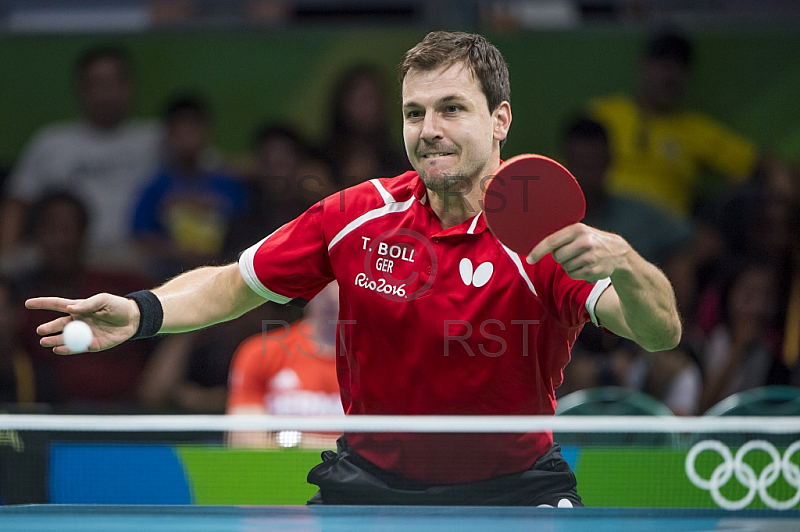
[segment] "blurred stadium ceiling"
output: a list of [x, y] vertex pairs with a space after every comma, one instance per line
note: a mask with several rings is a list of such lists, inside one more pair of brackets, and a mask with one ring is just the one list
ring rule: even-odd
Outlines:
[[634, 27], [673, 24], [683, 27], [724, 28], [751, 28], [758, 27], [797, 28], [800, 23], [800, 1], [793, 0], [313, 0], [0, 0], [0, 33], [59, 33], [136, 32], [165, 30], [236, 29], [306, 26], [415, 26], [429, 28], [483, 30], [546, 29], [564, 29], [590, 27]]

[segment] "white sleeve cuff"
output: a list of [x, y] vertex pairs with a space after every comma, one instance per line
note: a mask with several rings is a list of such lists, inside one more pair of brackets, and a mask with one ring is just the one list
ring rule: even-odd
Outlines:
[[281, 304], [288, 304], [293, 298], [278, 294], [268, 289], [258, 278], [255, 272], [254, 262], [255, 254], [259, 248], [268, 237], [267, 237], [245, 250], [241, 255], [238, 262], [240, 272], [245, 282], [255, 293], [268, 300]]
[[596, 305], [598, 300], [601, 295], [611, 284], [610, 278], [605, 278], [597, 281], [594, 285], [585, 303], [585, 307], [589, 313], [592, 323], [596, 326], [600, 327], [595, 312]]

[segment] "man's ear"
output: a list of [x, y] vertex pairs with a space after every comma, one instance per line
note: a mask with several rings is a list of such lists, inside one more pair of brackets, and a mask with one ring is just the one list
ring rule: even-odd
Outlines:
[[502, 141], [506, 139], [512, 120], [511, 110], [509, 102], [503, 100], [492, 113], [493, 123], [493, 137], [495, 140]]

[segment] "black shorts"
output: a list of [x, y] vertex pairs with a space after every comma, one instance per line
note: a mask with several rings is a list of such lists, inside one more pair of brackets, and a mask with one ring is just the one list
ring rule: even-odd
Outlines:
[[482, 481], [450, 485], [423, 485], [381, 469], [356, 453], [342, 435], [337, 442], [337, 452], [327, 451], [322, 453], [323, 462], [312, 469], [308, 475], [308, 482], [321, 488], [307, 504], [378, 505], [425, 505], [526, 506], [550, 505], [556, 507], [562, 499], [568, 500], [572, 506], [583, 506], [576, 489], [576, 477], [560, 453], [560, 446], [556, 444], [527, 470]]

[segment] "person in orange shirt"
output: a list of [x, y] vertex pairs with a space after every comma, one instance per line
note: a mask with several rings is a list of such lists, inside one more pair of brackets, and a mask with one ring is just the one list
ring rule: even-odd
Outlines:
[[[229, 414], [313, 415], [343, 415], [335, 366], [336, 321], [338, 314], [338, 284], [333, 282], [306, 305], [304, 319], [266, 333], [256, 334], [242, 342], [235, 352], [231, 367], [227, 410]], [[301, 433], [285, 431], [274, 434], [259, 432], [234, 432], [229, 435], [229, 443], [234, 446], [257, 447], [274, 446], [291, 447], [334, 448], [337, 434]]]

